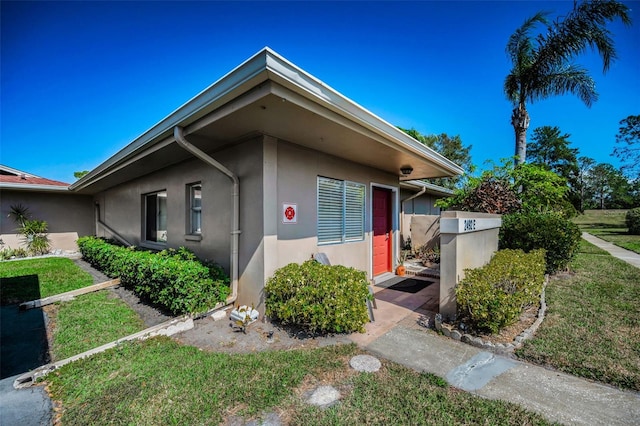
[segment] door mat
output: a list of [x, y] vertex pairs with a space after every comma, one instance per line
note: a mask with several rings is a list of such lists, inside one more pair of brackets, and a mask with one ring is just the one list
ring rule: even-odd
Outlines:
[[429, 285], [433, 283], [433, 281], [421, 280], [410, 278], [405, 278], [396, 283], [389, 286], [384, 286], [388, 289], [410, 293], [416, 293], [425, 288]]

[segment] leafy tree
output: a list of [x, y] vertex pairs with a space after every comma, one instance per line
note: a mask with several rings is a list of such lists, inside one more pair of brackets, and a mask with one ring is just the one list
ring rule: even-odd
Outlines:
[[[470, 152], [472, 147], [471, 145], [464, 145], [459, 135], [451, 137], [445, 133], [437, 135], [424, 135], [415, 129], [400, 129], [418, 141], [434, 150], [448, 159], [461, 166], [467, 175], [473, 171]], [[446, 188], [453, 189], [460, 186], [464, 177], [462, 176], [454, 176], [454, 177], [430, 179], [429, 182]]]
[[640, 115], [630, 115], [619, 122], [621, 126], [616, 137], [616, 144], [620, 144], [614, 148], [612, 155], [621, 159], [623, 163], [622, 170], [631, 173], [637, 179], [640, 175]]
[[87, 170], [83, 170], [85, 171], [78, 171], [74, 172], [74, 177], [77, 179], [79, 179], [83, 177], [90, 172]]
[[552, 171], [538, 165], [523, 163], [509, 170], [513, 180], [514, 187], [519, 189], [519, 195], [522, 202], [522, 212], [529, 212], [542, 213], [549, 212], [561, 212], [567, 216], [575, 216], [575, 210], [567, 198], [569, 188], [568, 187], [565, 179]]
[[529, 152], [528, 162], [540, 165], [554, 172], [566, 180], [569, 190], [567, 196], [569, 200], [577, 210], [581, 209], [580, 202], [578, 177], [579, 169], [577, 157], [579, 149], [570, 147], [569, 134], [561, 134], [559, 127], [543, 126], [534, 129], [532, 141], [529, 145]]
[[578, 148], [570, 148], [569, 134], [561, 134], [559, 127], [543, 126], [533, 130], [532, 142], [529, 146], [529, 155], [528, 162], [545, 166], [549, 170], [553, 171], [568, 180], [577, 173], [578, 167], [577, 156], [578, 152]]
[[[571, 62], [588, 48], [598, 51], [603, 61], [603, 72], [607, 71], [616, 56], [613, 39], [605, 24], [618, 18], [625, 24], [630, 25], [631, 21], [627, 6], [615, 0], [589, 0], [575, 3], [573, 9], [563, 20], [549, 21], [547, 12], [539, 12], [526, 20], [509, 38], [506, 49], [513, 66], [504, 82], [504, 92], [514, 106], [510, 120], [515, 132], [516, 163], [524, 163], [526, 159], [526, 133], [530, 123], [530, 117], [527, 110], [527, 104], [550, 97], [570, 93], [576, 95], [589, 107], [597, 100], [598, 95], [595, 88], [595, 82], [586, 69]], [[544, 26], [544, 30], [536, 35], [531, 34], [538, 25]]]
[[469, 178], [464, 187], [456, 190], [453, 196], [438, 201], [437, 205], [444, 208], [489, 213], [497, 213], [504, 214], [516, 212], [532, 212], [536, 213], [558, 211], [568, 216], [576, 212], [568, 202], [566, 196], [568, 188], [564, 179], [553, 172], [541, 166], [527, 163], [515, 166], [507, 160], [502, 166], [494, 166], [492, 170], [487, 170], [479, 177]]
[[632, 183], [626, 178], [622, 172], [610, 164], [606, 163], [600, 163], [592, 168], [587, 178], [587, 186], [597, 208], [601, 209], [610, 208], [625, 208], [632, 207], [633, 202]]
[[589, 157], [582, 156], [577, 159], [578, 167], [574, 181], [576, 185], [575, 188], [574, 196], [577, 196], [577, 202], [573, 203], [580, 212], [584, 212], [586, 199], [588, 179], [590, 175], [592, 167], [596, 164], [595, 160]]

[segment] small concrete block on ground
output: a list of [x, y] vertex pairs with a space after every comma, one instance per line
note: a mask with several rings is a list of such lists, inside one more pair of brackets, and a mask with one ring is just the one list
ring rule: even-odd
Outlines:
[[377, 372], [381, 367], [381, 362], [376, 358], [370, 355], [358, 355], [351, 358], [350, 362], [350, 366], [357, 371], [364, 372]]
[[222, 320], [227, 318], [227, 314], [226, 311], [222, 310], [220, 310], [211, 314], [210, 317], [215, 321], [217, 321]]
[[320, 386], [313, 391], [307, 400], [307, 403], [320, 407], [328, 407], [332, 405], [338, 401], [340, 397], [339, 391], [332, 386]]

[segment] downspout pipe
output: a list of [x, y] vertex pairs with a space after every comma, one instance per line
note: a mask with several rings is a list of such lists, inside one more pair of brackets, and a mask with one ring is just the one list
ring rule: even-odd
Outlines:
[[178, 145], [207, 164], [218, 170], [227, 176], [232, 182], [233, 187], [232, 192], [232, 212], [231, 241], [230, 273], [231, 285], [231, 295], [227, 298], [225, 306], [234, 303], [238, 296], [239, 254], [239, 235], [241, 232], [239, 228], [239, 188], [240, 186], [239, 179], [233, 172], [204, 152], [186, 140], [184, 133], [184, 128], [177, 126], [174, 129], [174, 137]]
[[404, 230], [404, 217], [405, 213], [404, 204], [405, 202], [410, 201], [426, 193], [427, 188], [428, 187], [424, 186], [418, 192], [402, 200], [401, 201], [402, 216], [401, 218], [400, 231], [402, 237]]

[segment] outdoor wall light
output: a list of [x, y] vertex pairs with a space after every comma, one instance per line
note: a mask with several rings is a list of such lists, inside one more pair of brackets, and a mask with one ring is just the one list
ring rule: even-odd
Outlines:
[[411, 174], [413, 172], [413, 168], [410, 166], [402, 166], [400, 169], [401, 172], [403, 176], [407, 176]]

